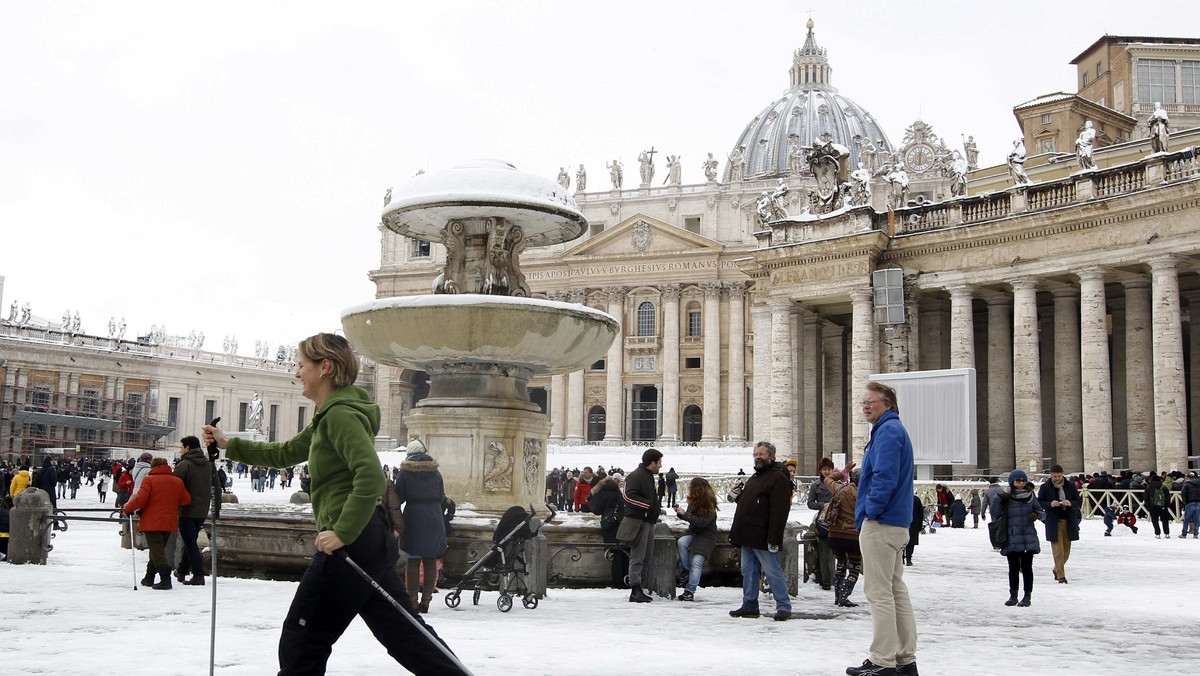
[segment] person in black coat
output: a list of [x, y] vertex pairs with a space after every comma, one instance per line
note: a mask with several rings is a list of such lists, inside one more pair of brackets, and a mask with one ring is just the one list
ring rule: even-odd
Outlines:
[[[1010, 597], [1004, 605], [1026, 607], [1031, 606], [1031, 595], [1033, 583], [1033, 557], [1041, 550], [1034, 523], [1045, 518], [1045, 510], [1029, 488], [1026, 472], [1016, 469], [1009, 474], [1009, 490], [994, 497], [990, 506], [990, 511], [994, 521], [1004, 515], [1007, 520], [1007, 542], [999, 552], [1008, 559]], [[1021, 580], [1024, 584], [1024, 597], [1018, 602], [1017, 593]]]
[[[616, 480], [606, 476], [600, 479], [594, 487], [588, 498], [591, 512], [599, 516], [603, 542], [614, 545], [618, 543], [616, 534], [622, 516], [621, 509], [623, 503], [619, 486]], [[609, 549], [611, 565], [611, 584], [614, 588], [623, 589], [627, 588], [625, 581], [628, 569], [629, 559], [625, 550], [615, 547]]]
[[667, 506], [672, 507], [676, 506], [677, 486], [678, 475], [673, 467], [668, 470], [665, 478], [666, 482], [667, 495], [668, 501]]
[[1065, 565], [1070, 554], [1071, 542], [1078, 540], [1081, 498], [1074, 484], [1064, 478], [1062, 466], [1056, 464], [1051, 469], [1051, 477], [1040, 486], [1037, 499], [1046, 508], [1045, 527], [1046, 540], [1052, 544], [1055, 580], [1064, 584], [1068, 582], [1065, 573]]
[[[32, 482], [31, 487], [47, 491], [53, 510], [57, 510], [57, 495], [58, 473], [51, 461], [49, 457], [45, 457], [42, 466], [34, 477]], [[52, 528], [57, 531], [59, 528], [56, 522]]]
[[1165, 489], [1161, 477], [1152, 473], [1146, 483], [1142, 497], [1144, 503], [1149, 513], [1156, 538], [1169, 537], [1169, 526], [1170, 516], [1168, 508], [1171, 498], [1169, 490]]
[[949, 510], [950, 515], [951, 527], [956, 528], [965, 528], [965, 521], [967, 513], [967, 509], [961, 499], [955, 498], [951, 504]]
[[924, 528], [924, 507], [919, 496], [914, 495], [913, 516], [909, 528], [909, 541], [905, 548], [903, 560], [905, 565], [912, 566], [912, 556], [914, 549], [919, 543], [919, 538]]
[[[407, 556], [406, 583], [413, 605], [422, 613], [428, 612], [438, 576], [437, 561], [444, 556], [447, 549], [446, 530], [443, 508], [446, 498], [442, 476], [438, 470], [438, 463], [426, 451], [425, 445], [418, 440], [413, 440], [408, 444], [406, 459], [402, 462], [399, 480], [395, 485], [395, 493], [403, 505], [404, 529], [401, 535], [400, 547]], [[418, 603], [418, 589], [421, 597]]]

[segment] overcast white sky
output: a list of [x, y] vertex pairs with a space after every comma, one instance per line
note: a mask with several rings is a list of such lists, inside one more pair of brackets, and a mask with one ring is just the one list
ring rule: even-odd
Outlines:
[[[553, 179], [560, 166], [587, 165], [592, 188], [607, 186], [603, 162], [619, 156], [628, 166], [648, 146], [682, 156], [684, 183], [701, 181], [700, 160], [708, 151], [723, 159], [748, 121], [786, 89], [792, 51], [803, 44], [809, 4], [771, 0], [751, 2], [512, 2], [375, 3], [209, 2], [199, 5], [153, 2], [12, 2], [0, 9], [0, 276], [4, 276], [3, 314], [13, 299], [31, 303], [34, 314], [57, 321], [65, 309], [80, 312], [85, 330], [103, 334], [110, 315], [127, 317], [128, 337], [163, 324], [172, 335], [204, 330], [208, 349], [219, 349], [223, 335], [237, 333], [242, 354], [251, 354], [256, 338], [276, 345], [340, 326], [340, 309], [375, 297], [366, 273], [379, 265], [378, 221], [384, 191], [423, 169], [439, 169], [473, 157], [498, 157]], [[828, 49], [836, 87], [874, 114], [895, 144], [918, 115], [953, 145], [966, 133], [977, 137], [983, 165], [999, 163], [1018, 130], [1011, 108], [1043, 93], [1075, 89], [1070, 60], [1103, 34], [1200, 36], [1200, 3], [1054, 2], [872, 2], [812, 3], [818, 43]]]

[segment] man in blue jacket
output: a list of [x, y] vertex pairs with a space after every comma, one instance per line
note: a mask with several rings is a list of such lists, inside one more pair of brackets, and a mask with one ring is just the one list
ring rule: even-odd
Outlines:
[[863, 562], [866, 597], [870, 605], [873, 625], [873, 636], [869, 657], [861, 666], [846, 668], [849, 676], [868, 675], [918, 674], [915, 653], [917, 635], [911, 602], [903, 577], [902, 555], [908, 540], [913, 508], [914, 453], [911, 441], [899, 418], [896, 394], [892, 388], [877, 382], [869, 382], [863, 395], [862, 403], [864, 418], [872, 424], [871, 435], [864, 453], [855, 511], [855, 520]]

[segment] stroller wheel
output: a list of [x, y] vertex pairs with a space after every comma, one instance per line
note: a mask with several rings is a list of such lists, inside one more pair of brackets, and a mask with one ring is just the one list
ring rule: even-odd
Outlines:
[[481, 590], [477, 589], [473, 591], [473, 605], [479, 605], [479, 601], [481, 596]]
[[513, 605], [513, 598], [507, 594], [501, 594], [497, 600], [497, 607], [502, 612], [506, 612], [510, 611]]
[[445, 596], [445, 601], [446, 605], [450, 608], [455, 608], [459, 606], [460, 600], [460, 594], [456, 591], [452, 591]]
[[534, 594], [530, 593], [525, 595], [522, 599], [523, 606], [527, 609], [536, 609], [538, 605], [538, 598]]

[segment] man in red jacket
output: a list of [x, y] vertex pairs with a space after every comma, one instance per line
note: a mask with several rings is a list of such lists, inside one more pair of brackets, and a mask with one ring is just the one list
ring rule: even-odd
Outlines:
[[[178, 508], [191, 503], [191, 497], [182, 480], [172, 474], [171, 468], [165, 458], [153, 458], [149, 474], [145, 477], [139, 490], [122, 509], [128, 515], [138, 509], [142, 510], [138, 529], [146, 538], [150, 553], [151, 568], [141, 582], [145, 585], [152, 585], [154, 589], [171, 589], [171, 569], [165, 553], [165, 546], [170, 533], [178, 531]], [[154, 583], [155, 572], [160, 582]]]
[[576, 485], [574, 493], [574, 510], [577, 512], [585, 511], [586, 507], [586, 503], [591, 491], [594, 480], [594, 476], [591, 467], [585, 467], [581, 473]]

